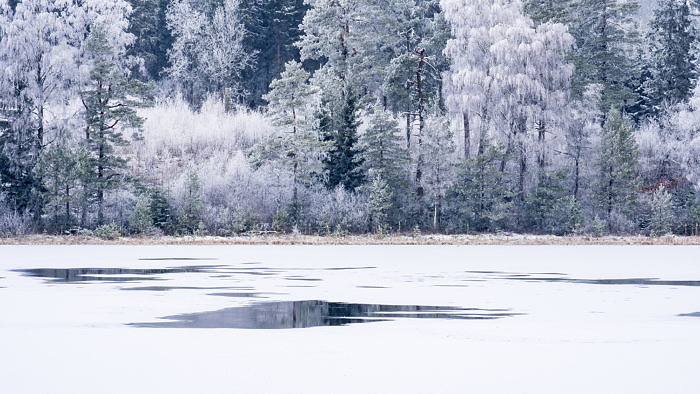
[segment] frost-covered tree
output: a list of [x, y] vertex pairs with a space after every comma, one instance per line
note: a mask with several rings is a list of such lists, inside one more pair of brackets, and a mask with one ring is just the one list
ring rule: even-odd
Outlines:
[[446, 192], [451, 182], [452, 169], [454, 164], [453, 155], [455, 149], [452, 131], [449, 122], [445, 116], [438, 108], [433, 108], [426, 121], [424, 146], [426, 162], [425, 169], [425, 181], [429, 203], [428, 211], [432, 218], [432, 226], [434, 230], [440, 229], [443, 224], [444, 209], [443, 204]]
[[45, 135], [47, 127], [47, 107], [66, 98], [70, 84], [75, 80], [78, 69], [78, 57], [79, 49], [74, 41], [76, 33], [72, 20], [76, 16], [70, 14], [74, 10], [66, 6], [63, 1], [53, 0], [24, 0], [18, 4], [11, 16], [6, 16], [8, 24], [3, 28], [3, 37], [0, 43], [0, 61], [3, 65], [4, 76], [13, 91], [5, 93], [16, 95], [25, 105], [25, 111], [31, 112], [31, 123], [26, 125], [32, 129], [37, 152], [45, 146]]
[[671, 233], [673, 222], [673, 204], [671, 195], [662, 184], [653, 194], [651, 205], [652, 211], [650, 226], [650, 234], [653, 236], [663, 236]]
[[241, 19], [240, 0], [225, 0], [209, 14], [197, 8], [195, 3], [189, 0], [175, 0], [169, 7], [167, 13], [168, 26], [174, 38], [173, 45], [169, 52], [170, 66], [167, 72], [191, 104], [200, 104], [207, 94], [218, 93], [225, 97], [228, 93], [234, 98], [241, 98], [246, 94], [242, 90], [241, 77], [243, 70], [251, 67], [255, 58], [255, 53], [248, 52], [243, 43], [246, 31]]
[[[472, 150], [479, 151], [471, 148], [472, 128], [476, 127], [480, 134], [489, 133], [506, 147], [502, 170], [508, 165], [517, 167], [517, 182], [520, 202], [525, 200], [534, 171], [532, 163], [536, 162], [539, 168], [543, 168], [552, 149], [546, 136], [563, 141], [561, 124], [557, 127], [567, 110], [569, 85], [573, 69], [566, 61], [566, 56], [574, 41], [564, 25], [552, 23], [542, 24], [535, 28], [532, 21], [523, 15], [520, 1], [493, 0], [489, 1], [443, 0], [446, 18], [452, 25], [453, 38], [448, 42], [445, 52], [453, 62], [445, 84], [446, 105], [449, 111], [460, 118], [464, 134], [464, 157], [470, 157]], [[506, 161], [511, 158], [517, 159], [511, 165]]]

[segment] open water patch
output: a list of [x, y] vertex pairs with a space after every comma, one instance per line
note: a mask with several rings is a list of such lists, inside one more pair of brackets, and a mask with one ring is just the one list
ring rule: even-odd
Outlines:
[[505, 277], [505, 279], [538, 282], [557, 282], [577, 284], [610, 285], [626, 285], [649, 286], [685, 286], [696, 287], [700, 286], [700, 280], [661, 280], [657, 278], [630, 278], [608, 279], [581, 279], [562, 277], [548, 277], [526, 276], [518, 276], [512, 275]]
[[156, 280], [158, 275], [178, 273], [196, 273], [207, 272], [210, 266], [193, 267], [178, 267], [172, 268], [150, 269], [114, 268], [85, 268], [51, 269], [43, 268], [14, 270], [29, 276], [49, 279], [53, 282], [61, 282], [65, 283], [94, 281], [105, 282], [121, 282], [151, 280]]
[[681, 314], [677, 316], [686, 317], [696, 317], [700, 318], [700, 312], [693, 312], [695, 313], [691, 313]]
[[356, 323], [364, 323], [404, 319], [441, 319], [486, 320], [498, 319], [518, 315], [506, 309], [486, 309], [437, 306], [361, 304], [309, 300], [305, 301], [267, 302], [207, 312], [184, 314], [164, 317], [163, 321], [147, 323], [132, 323], [131, 326], [146, 328], [225, 328], [248, 329], [284, 329], [329, 326], [340, 326]]

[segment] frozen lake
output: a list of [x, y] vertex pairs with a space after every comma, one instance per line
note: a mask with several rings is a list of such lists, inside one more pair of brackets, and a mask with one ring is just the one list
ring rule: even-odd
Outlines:
[[698, 392], [697, 372], [700, 361], [700, 247], [662, 246], [105, 246], [0, 246], [0, 393], [251, 392], [300, 393], [317, 392], [582, 392]]

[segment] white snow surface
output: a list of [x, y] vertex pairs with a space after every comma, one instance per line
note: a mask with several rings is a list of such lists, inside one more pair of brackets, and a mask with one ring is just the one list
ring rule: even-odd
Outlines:
[[[0, 393], [357, 393], [361, 392], [396, 393], [478, 392], [497, 393], [696, 393], [700, 359], [700, 317], [679, 315], [700, 312], [700, 287], [672, 281], [700, 281], [700, 248], [676, 246], [143, 246], [0, 246]], [[163, 316], [218, 310], [260, 301], [319, 300], [375, 304], [454, 306], [468, 308], [507, 309], [519, 315], [492, 320], [400, 319], [335, 327], [270, 330], [230, 329], [141, 328], [127, 324], [162, 321]], [[33, 268], [159, 268], [215, 264], [242, 269], [227, 276], [198, 273], [155, 274], [156, 280], [113, 282], [98, 281], [63, 283], [15, 271]], [[521, 278], [606, 279], [658, 279], [671, 284], [600, 284], [584, 282], [517, 280]], [[262, 298], [212, 296], [221, 292], [258, 292]], [[146, 286], [191, 287], [166, 291], [121, 290]], [[213, 261], [143, 260], [151, 258], [209, 258]], [[265, 271], [268, 275], [250, 275], [250, 267]], [[359, 268], [348, 271], [328, 268]]]

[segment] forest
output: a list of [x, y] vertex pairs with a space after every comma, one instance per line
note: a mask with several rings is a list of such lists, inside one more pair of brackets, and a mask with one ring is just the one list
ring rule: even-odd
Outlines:
[[162, 235], [230, 235], [255, 233], [348, 234], [432, 233], [463, 234], [481, 233], [697, 235], [700, 227], [700, 87], [696, 86], [698, 71], [700, 0], [147, 0], [0, 0], [0, 237], [29, 234]]

